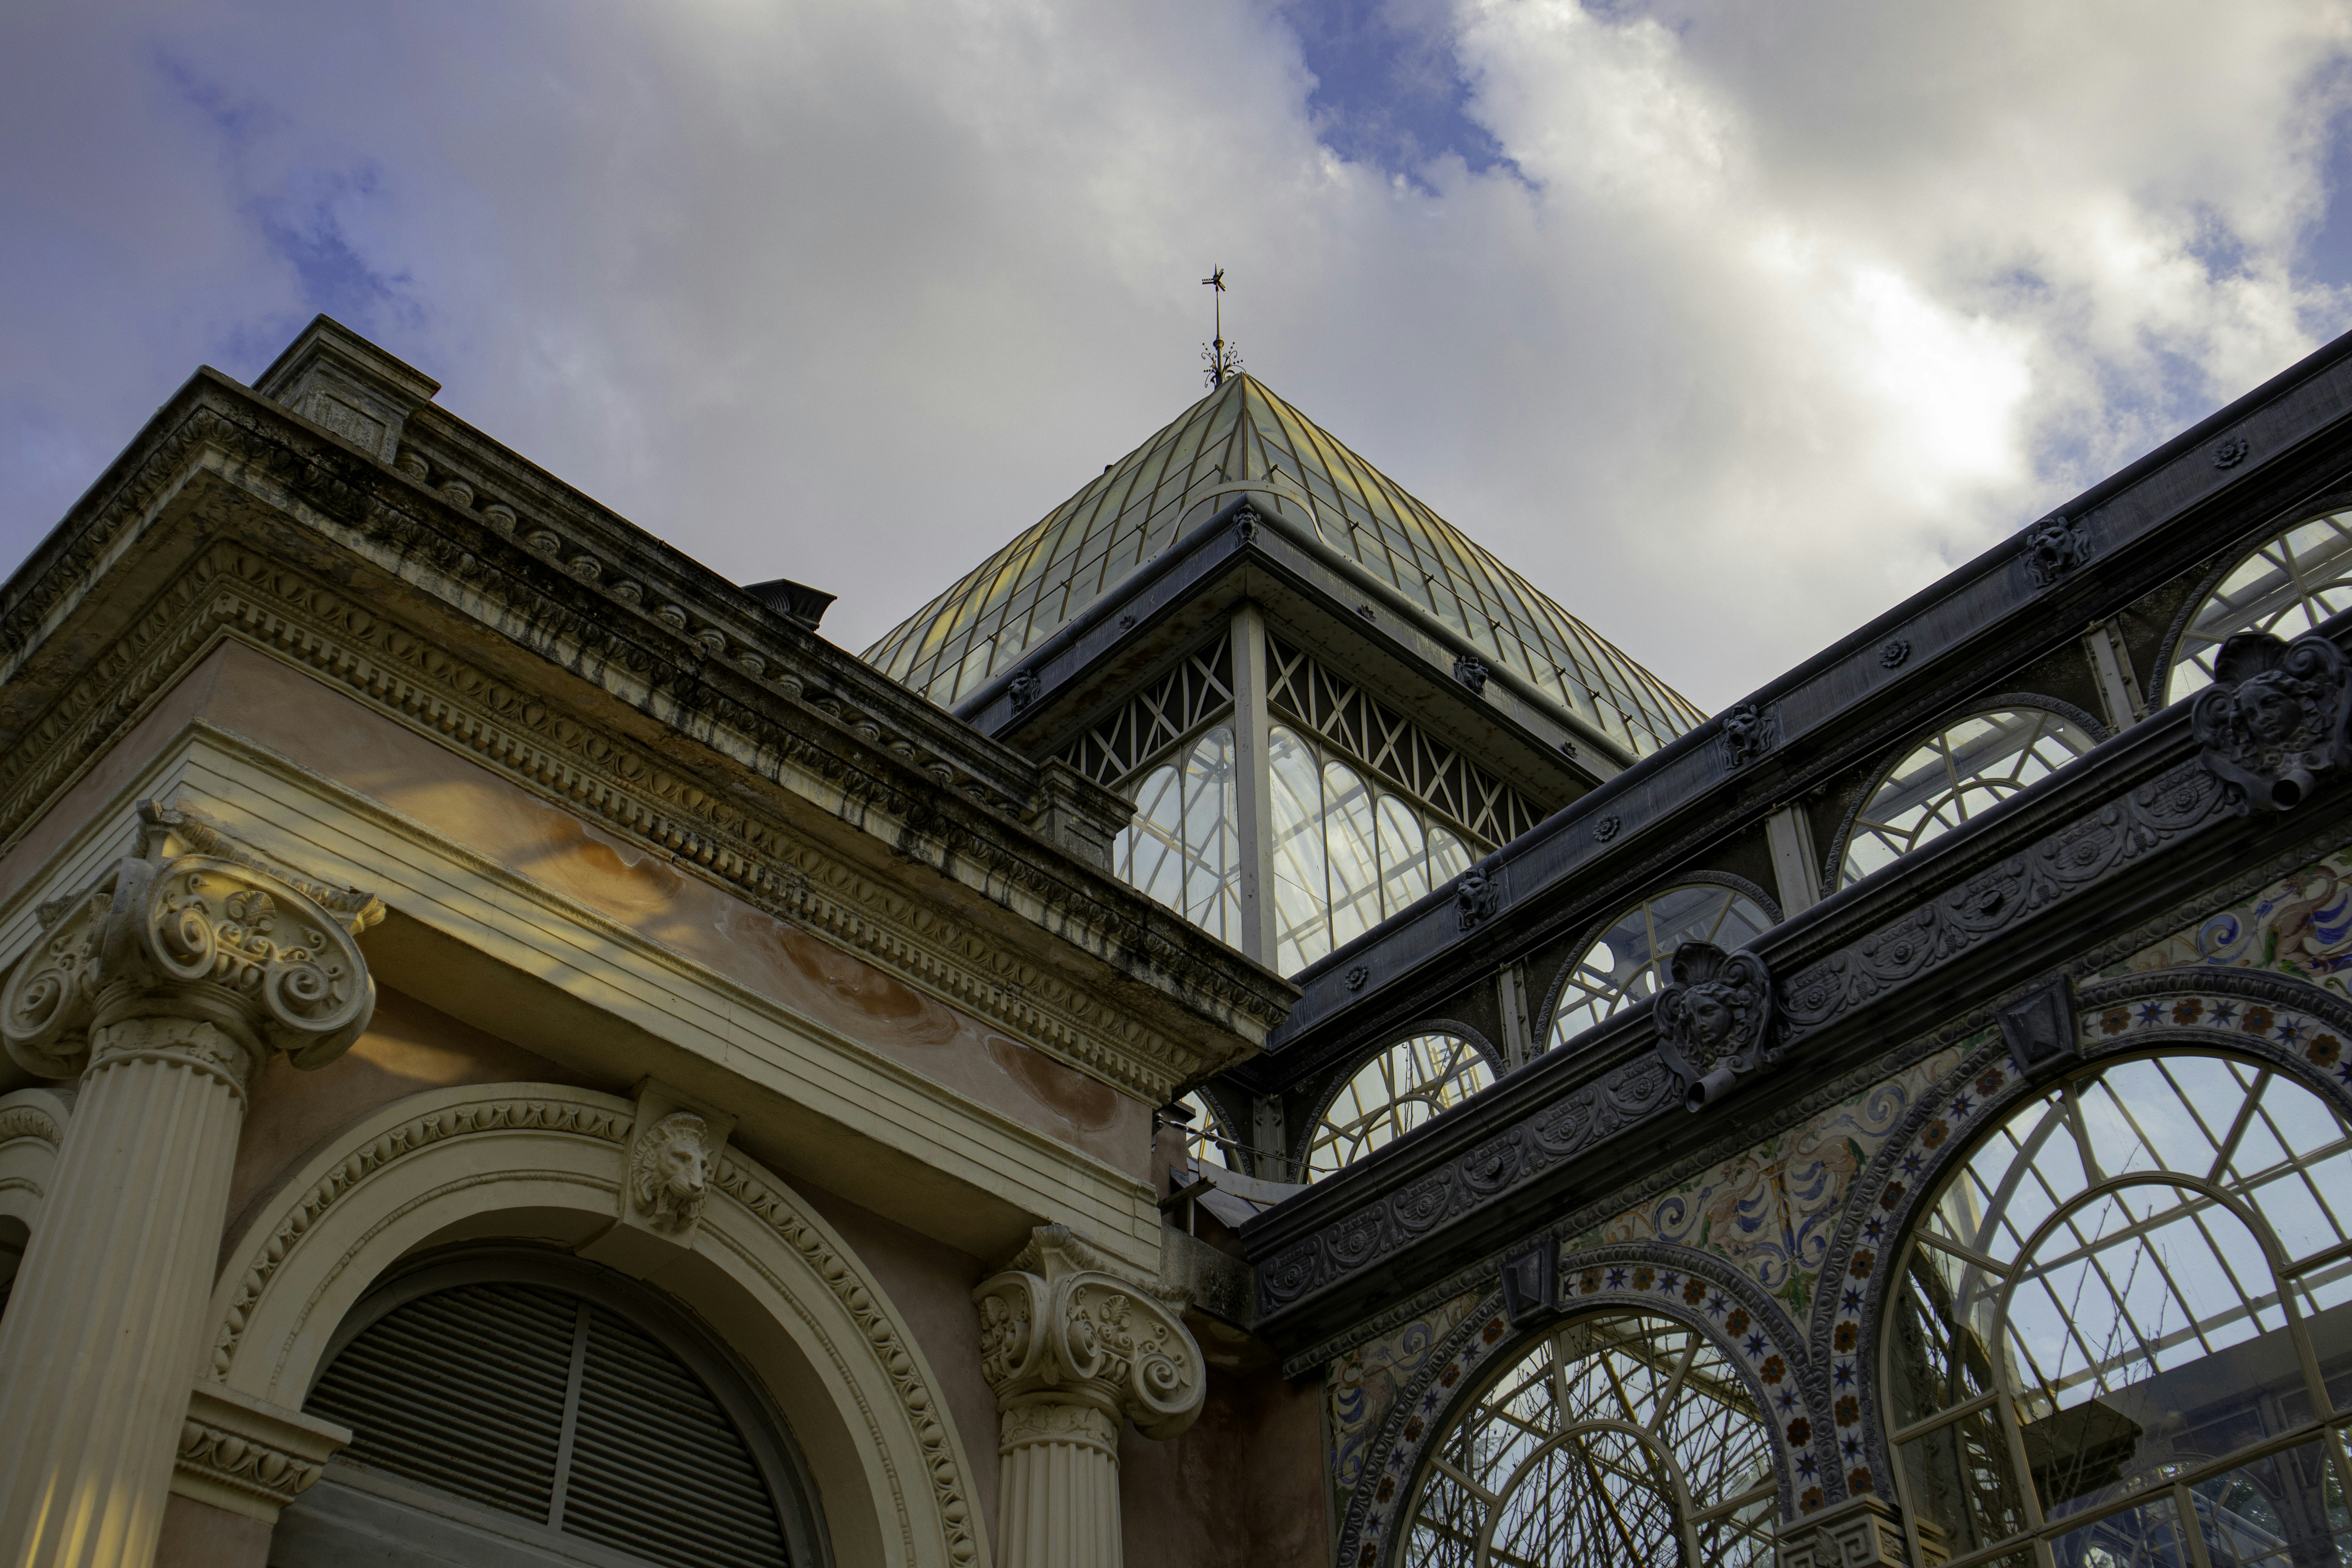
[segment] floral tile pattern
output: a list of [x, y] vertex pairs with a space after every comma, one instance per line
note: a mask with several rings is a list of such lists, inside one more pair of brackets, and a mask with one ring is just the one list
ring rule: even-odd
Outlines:
[[1332, 1483], [1343, 1510], [1347, 1495], [1359, 1482], [1367, 1445], [1402, 1387], [1419, 1373], [1452, 1329], [1478, 1305], [1478, 1295], [1466, 1292], [1385, 1336], [1360, 1344], [1334, 1361], [1328, 1369], [1326, 1387], [1331, 1438]]
[[1673, 1242], [1721, 1258], [1743, 1271], [1782, 1305], [1793, 1321], [1806, 1321], [1831, 1241], [1856, 1173], [1864, 1167], [1917, 1097], [1960, 1061], [1964, 1047], [1954, 1047], [1920, 1060], [1893, 1078], [1819, 1113], [1797, 1128], [1771, 1135], [1686, 1184], [1611, 1219], [1570, 1240], [1567, 1256], [1591, 1245]]
[[2207, 965], [2273, 971], [2309, 981], [2339, 996], [2352, 996], [2352, 845], [2347, 845], [2251, 897], [2104, 970], [2101, 978], [2165, 968]]

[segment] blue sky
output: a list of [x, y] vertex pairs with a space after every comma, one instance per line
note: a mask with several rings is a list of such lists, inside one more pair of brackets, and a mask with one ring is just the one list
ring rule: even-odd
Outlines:
[[826, 629], [859, 647], [1197, 396], [1209, 265], [1228, 267], [1227, 328], [1256, 374], [1704, 704], [1717, 707], [2352, 324], [2352, 3], [1984, 0], [1966, 7], [1718, 0], [1190, 0], [1182, 8], [1049, 0], [415, 3], [371, 9], [212, 1], [99, 6], [22, 0], [0, 27], [0, 561], [20, 559], [196, 363], [253, 375], [315, 310], [335, 313], [444, 382], [443, 404], [725, 574], [803, 578], [842, 595]]

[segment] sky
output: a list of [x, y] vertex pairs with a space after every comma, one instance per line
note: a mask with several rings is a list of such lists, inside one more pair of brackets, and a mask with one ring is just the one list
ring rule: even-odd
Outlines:
[[1869, 0], [1002, 0], [404, 1], [401, 5], [10, 1], [0, 25], [0, 570], [12, 570], [198, 363], [250, 379], [320, 310], [367, 334], [442, 383], [441, 405], [733, 580], [789, 576], [840, 595], [824, 631], [857, 651], [1201, 396], [1212, 266], [1227, 268], [1226, 330], [1252, 373], [1707, 710], [1719, 708], [2352, 326], [2352, 0], [1987, 0], [1937, 6]]

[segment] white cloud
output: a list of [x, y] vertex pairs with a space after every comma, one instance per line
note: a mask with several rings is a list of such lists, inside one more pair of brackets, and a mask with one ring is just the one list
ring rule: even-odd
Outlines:
[[1704, 703], [1718, 706], [2317, 343], [2352, 303], [2298, 274], [2298, 247], [2326, 209], [2320, 171], [2349, 30], [2345, 5], [2080, 5], [1675, 4], [1624, 16], [1553, 0], [1464, 0], [1455, 14], [1471, 110], [1515, 164], [1477, 175], [1443, 160], [1404, 183], [1318, 145], [1296, 38], [1252, 0], [1121, 8], [1068, 1], [334, 9], [215, 4], [146, 10], [30, 5], [0, 23], [0, 282], [37, 307], [0, 315], [0, 554], [24, 552], [198, 358], [248, 374], [322, 301], [445, 381], [448, 406], [725, 573], [790, 574], [843, 594], [828, 628], [858, 647], [1196, 396], [1209, 263], [1232, 268], [1230, 331], [1268, 383]]

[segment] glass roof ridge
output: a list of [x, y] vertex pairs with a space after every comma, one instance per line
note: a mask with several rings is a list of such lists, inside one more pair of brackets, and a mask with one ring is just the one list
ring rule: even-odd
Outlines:
[[1209, 392], [869, 647], [866, 659], [946, 707], [1010, 669], [1030, 649], [1176, 541], [1178, 525], [1201, 498], [1223, 484], [1263, 482], [1306, 497], [1326, 544], [1390, 586], [1520, 687], [1636, 756], [1650, 753], [1706, 716], [1663, 680], [1247, 372], [1237, 374]]

